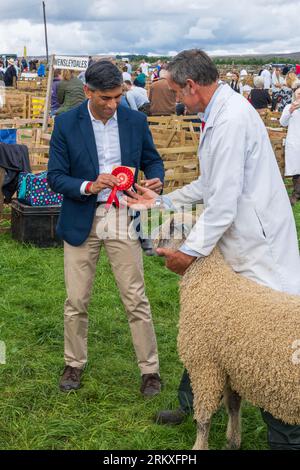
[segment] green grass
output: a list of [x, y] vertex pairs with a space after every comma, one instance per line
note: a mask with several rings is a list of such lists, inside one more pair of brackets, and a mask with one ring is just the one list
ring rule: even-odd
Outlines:
[[[78, 392], [65, 394], [58, 391], [58, 379], [63, 367], [63, 305], [65, 298], [62, 249], [40, 249], [21, 245], [11, 240], [10, 234], [0, 234], [0, 339], [6, 343], [7, 353], [6, 365], [0, 365], [0, 449], [191, 449], [195, 439], [195, 425], [190, 417], [183, 425], [171, 428], [154, 424], [152, 418], [157, 410], [177, 407], [177, 389], [182, 371], [176, 349], [178, 306], [177, 276], [166, 270], [161, 259], [144, 258], [147, 294], [151, 304], [157, 336], [164, 389], [161, 395], [151, 400], [144, 400], [139, 392], [140, 379], [125, 313], [119, 297], [107, 259], [103, 252], [98, 268], [89, 314], [89, 361], [84, 375], [83, 386]], [[242, 449], [267, 449], [266, 430], [258, 410], [248, 404], [244, 404]], [[210, 440], [211, 449], [221, 449], [225, 443], [226, 417], [222, 408], [214, 417]], [[300, 211], [297, 207], [294, 214], [300, 230]]]

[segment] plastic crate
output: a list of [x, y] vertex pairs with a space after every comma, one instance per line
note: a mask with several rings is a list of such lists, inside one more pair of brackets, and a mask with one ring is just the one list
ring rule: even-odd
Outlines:
[[62, 246], [62, 241], [56, 236], [56, 227], [60, 211], [60, 206], [35, 207], [23, 204], [17, 200], [13, 200], [11, 206], [11, 230], [13, 239], [23, 243], [29, 243], [42, 248], [49, 247], [55, 247]]

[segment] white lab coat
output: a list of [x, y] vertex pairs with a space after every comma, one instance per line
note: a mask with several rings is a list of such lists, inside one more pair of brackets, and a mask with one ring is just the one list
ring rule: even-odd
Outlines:
[[264, 69], [261, 74], [261, 76], [264, 80], [264, 89], [268, 89], [268, 91], [271, 87], [271, 80], [272, 82], [271, 76], [271, 72], [266, 69]]
[[291, 115], [290, 111], [291, 104], [287, 104], [284, 109], [280, 119], [280, 124], [285, 127], [289, 126], [285, 145], [285, 175], [287, 176], [300, 175], [300, 109], [295, 110]]
[[199, 148], [201, 175], [199, 179], [184, 187], [167, 195], [176, 208], [203, 200], [204, 210], [185, 242], [185, 247], [205, 256], [209, 255], [217, 243], [227, 261], [235, 271], [254, 281], [278, 290], [300, 295], [300, 262], [295, 222], [287, 193], [280, 174], [268, 135], [262, 120], [258, 114], [245, 98], [231, 90], [227, 84], [223, 85], [213, 104], [203, 133]]

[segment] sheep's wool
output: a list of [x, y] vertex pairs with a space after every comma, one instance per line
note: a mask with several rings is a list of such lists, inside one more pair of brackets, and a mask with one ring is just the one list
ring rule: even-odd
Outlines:
[[195, 416], [197, 420], [203, 419], [203, 414], [208, 416], [217, 410], [227, 379], [233, 390], [239, 393], [241, 397], [269, 412], [276, 418], [290, 424], [300, 424], [300, 296], [292, 296], [260, 285], [234, 272], [226, 263], [218, 248], [211, 255], [192, 264], [181, 280], [180, 289], [181, 304], [178, 341], [179, 353], [182, 360], [189, 373], [195, 398], [194, 402]]

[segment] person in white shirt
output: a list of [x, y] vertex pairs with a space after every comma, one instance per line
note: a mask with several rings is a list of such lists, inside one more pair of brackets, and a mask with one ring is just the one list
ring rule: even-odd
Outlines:
[[295, 89], [292, 103], [285, 106], [280, 119], [280, 124], [284, 127], [288, 127], [288, 131], [285, 146], [285, 176], [292, 176], [294, 189], [290, 199], [292, 205], [293, 205], [300, 200], [300, 81], [294, 83]]
[[149, 72], [149, 66], [151, 65], [144, 60], [140, 65], [141, 70], [142, 68], [142, 73], [144, 73], [148, 78]]
[[127, 71], [127, 67], [125, 66], [123, 67], [122, 68], [122, 75], [124, 83], [126, 81], [131, 81], [131, 74]]
[[265, 68], [262, 72], [260, 76], [264, 79], [264, 89], [265, 89], [269, 90], [271, 87], [271, 74], [269, 68]]

